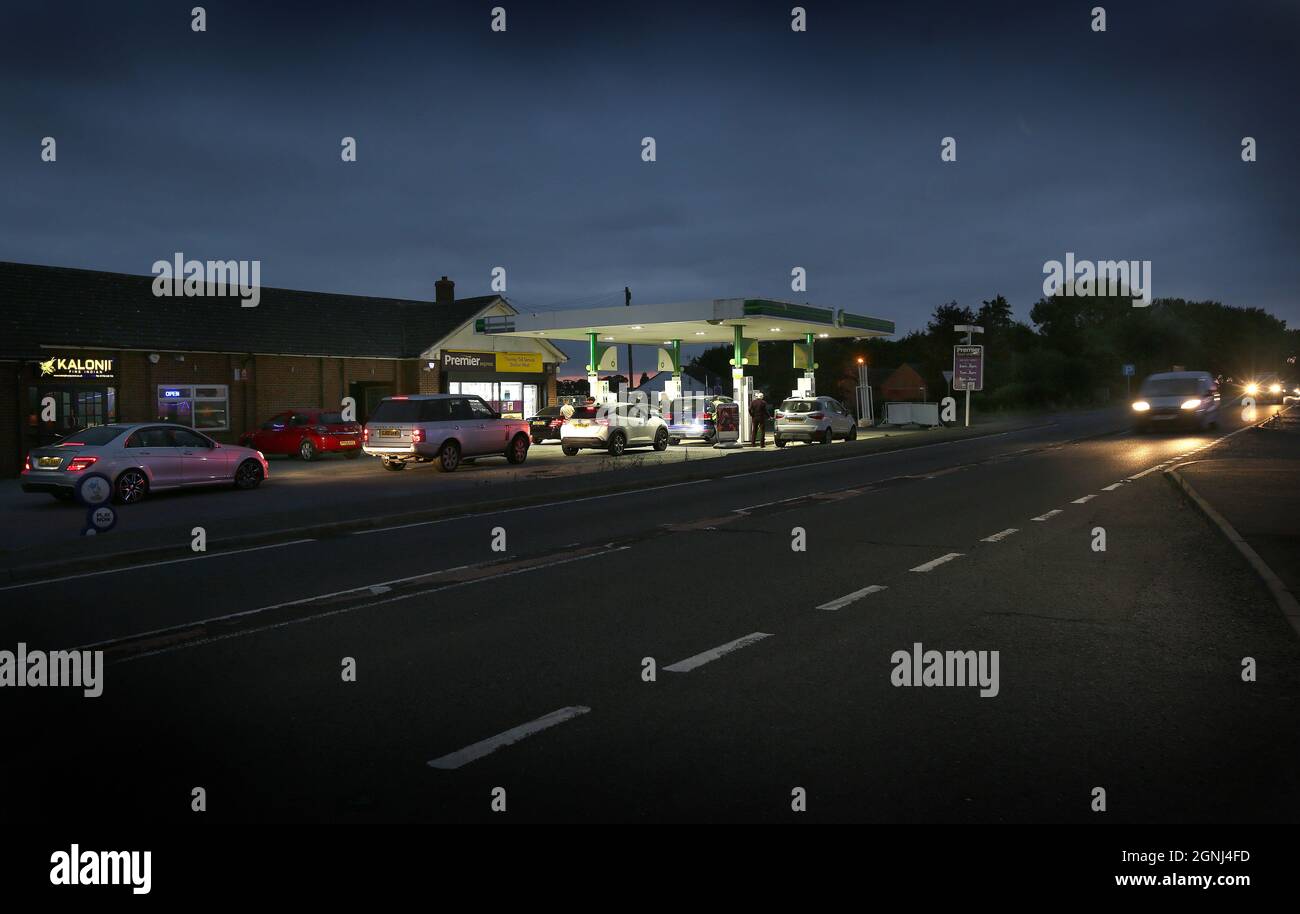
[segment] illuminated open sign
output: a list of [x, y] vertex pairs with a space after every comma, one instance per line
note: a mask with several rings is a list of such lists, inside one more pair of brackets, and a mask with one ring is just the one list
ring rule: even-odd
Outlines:
[[181, 398], [183, 392], [179, 389], [163, 389], [161, 392], [163, 398]]

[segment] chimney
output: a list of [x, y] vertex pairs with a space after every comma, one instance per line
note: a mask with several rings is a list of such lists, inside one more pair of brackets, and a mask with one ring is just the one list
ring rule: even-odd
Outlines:
[[435, 282], [435, 303], [440, 306], [453, 304], [455, 299], [455, 283], [444, 275], [441, 279]]

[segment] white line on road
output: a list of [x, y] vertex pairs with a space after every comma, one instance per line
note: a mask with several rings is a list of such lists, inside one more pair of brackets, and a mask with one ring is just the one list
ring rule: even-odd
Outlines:
[[37, 580], [0, 587], [0, 591], [47, 585], [72, 580], [137, 570], [205, 559], [220, 558], [245, 553], [283, 547], [316, 541], [308, 538], [294, 540], [286, 542], [226, 551], [203, 554], [124, 567]]
[[452, 753], [427, 762], [429, 767], [447, 770], [456, 769], [539, 732], [589, 712], [591, 708], [584, 706], [572, 706], [559, 709], [533, 721], [513, 728]]
[[913, 572], [927, 572], [964, 554], [959, 553], [949, 553], [923, 564], [910, 569]]
[[663, 668], [664, 670], [674, 672], [688, 672], [730, 653], [772, 636], [770, 633], [756, 632], [693, 656]]
[[835, 611], [866, 596], [886, 590], [887, 586], [871, 585], [862, 589], [817, 606], [818, 610]]
[[1151, 473], [1162, 470], [1168, 463], [1162, 463], [1151, 467], [1136, 474], [1126, 478], [1126, 481], [1133, 481], [1141, 478]]
[[1089, 494], [1073, 501], [1072, 504], [1083, 504], [1097, 497], [1097, 494]]
[[[541, 564], [466, 581], [459, 581], [341, 609], [214, 637], [195, 640], [124, 658], [123, 662], [169, 652], [176, 649], [214, 642], [257, 632], [270, 630], [305, 621], [311, 621], [328, 616], [400, 601], [432, 593], [501, 579], [533, 571], [548, 570], [556, 566], [587, 559], [606, 556], [632, 548], [625, 546], [612, 550], [557, 560], [545, 565]], [[101, 648], [135, 638], [148, 637], [189, 630], [199, 626], [250, 616], [285, 607], [318, 601], [336, 596], [371, 591], [372, 587], [396, 584], [435, 574], [442, 574], [478, 566], [463, 565], [451, 568], [342, 591], [319, 595], [139, 633], [133, 633], [83, 646], [78, 650]]]
[[916, 451], [929, 448], [946, 446], [951, 444], [1000, 437], [1025, 431], [1037, 430], [1057, 424], [1051, 422], [1049, 425], [1028, 427], [1004, 432], [969, 437], [904, 448], [798, 464], [782, 467], [732, 474], [720, 477], [724, 479], [732, 479], [811, 467], [819, 467], [828, 464], [854, 460], [859, 460], [892, 454], [896, 455], [906, 451]]
[[1018, 532], [1018, 528], [1008, 528], [1004, 530], [982, 539], [981, 542], [996, 543]]
[[745, 514], [759, 508], [782, 504], [802, 499], [815, 497], [823, 493], [817, 492], [804, 495], [798, 495], [783, 499], [749, 506], [737, 509], [733, 509], [733, 513]]
[[1033, 518], [1032, 519], [1033, 521], [1042, 522], [1047, 520], [1056, 515], [1062, 513], [1062, 509], [1054, 509], [1044, 514]]
[[526, 511], [533, 511], [551, 507], [566, 506], [584, 502], [636, 495], [699, 484], [710, 480], [693, 480], [688, 482], [670, 484], [620, 492], [616, 492], [511, 508], [490, 510], [478, 513], [456, 515], [451, 517], [378, 528], [354, 531], [350, 535], [356, 536], [373, 534], [424, 526], [435, 525], [476, 518]]
[[1124, 484], [1122, 481], [1110, 485], [1105, 487], [1103, 487], [1102, 491], [1112, 491], [1122, 486]]

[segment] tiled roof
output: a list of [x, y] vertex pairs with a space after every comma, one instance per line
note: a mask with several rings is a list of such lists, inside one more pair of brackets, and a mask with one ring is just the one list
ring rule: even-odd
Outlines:
[[343, 295], [262, 287], [259, 306], [245, 309], [237, 297], [156, 297], [152, 291], [154, 277], [5, 262], [0, 262], [0, 358], [34, 358], [43, 346], [69, 346], [140, 350], [232, 352], [297, 355], [410, 358], [433, 346], [501, 297], [493, 295], [457, 299], [451, 306], [425, 301]]

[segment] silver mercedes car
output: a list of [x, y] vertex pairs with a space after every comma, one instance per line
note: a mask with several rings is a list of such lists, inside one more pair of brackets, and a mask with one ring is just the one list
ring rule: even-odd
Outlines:
[[230, 485], [240, 489], [255, 489], [269, 473], [267, 462], [261, 451], [217, 442], [192, 429], [168, 424], [147, 423], [92, 426], [71, 434], [58, 443], [29, 452], [21, 476], [22, 491], [50, 494], [61, 500], [74, 500], [78, 482], [90, 474], [102, 475], [112, 483], [114, 500], [122, 505], [138, 502], [151, 492], [193, 486]]

